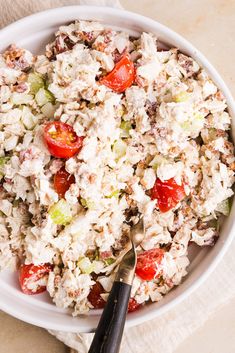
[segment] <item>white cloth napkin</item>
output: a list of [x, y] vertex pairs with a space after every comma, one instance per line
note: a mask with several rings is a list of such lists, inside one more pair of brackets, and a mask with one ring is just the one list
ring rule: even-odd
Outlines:
[[[173, 353], [179, 345], [207, 320], [209, 316], [230, 299], [235, 296], [235, 281], [233, 281], [235, 270], [235, 240], [226, 255], [214, 272], [206, 281], [206, 282], [185, 300], [169, 311], [156, 319], [133, 328], [126, 329], [124, 335], [120, 353]], [[0, 1], [0, 12], [1, 26], [4, 26], [13, 21], [37, 11], [41, 11], [48, 8], [76, 4], [85, 4], [117, 7], [121, 7], [118, 0], [79, 0], [48, 0], [10, 0]], [[79, 334], [49, 331], [71, 348], [71, 353], [87, 353], [93, 334]]]

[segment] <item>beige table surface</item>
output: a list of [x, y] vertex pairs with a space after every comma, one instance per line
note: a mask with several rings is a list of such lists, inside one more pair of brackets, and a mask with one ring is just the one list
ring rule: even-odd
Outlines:
[[[125, 0], [121, 0], [122, 5], [129, 10], [137, 12], [153, 18], [177, 31], [184, 36], [203, 52], [219, 71], [235, 96], [235, 72], [234, 67], [235, 47], [234, 43], [235, 33], [235, 0]], [[206, 323], [180, 346], [175, 353], [235, 353], [235, 298], [230, 302], [224, 307], [219, 309]], [[67, 348], [44, 330], [24, 323], [0, 312], [0, 353], [64, 353], [69, 352]], [[0, 0], [0, 26], [16, 18], [23, 13], [27, 15], [39, 8], [41, 2], [41, 7], [58, 6], [64, 0]], [[67, 0], [66, 4], [75, 4], [77, 0]]]

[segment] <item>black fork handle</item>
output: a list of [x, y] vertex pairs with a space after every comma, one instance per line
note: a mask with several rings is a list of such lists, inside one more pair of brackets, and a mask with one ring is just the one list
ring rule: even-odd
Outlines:
[[123, 333], [127, 312], [128, 306], [131, 290], [131, 285], [119, 281], [115, 281], [113, 285], [112, 289], [109, 295], [108, 300], [104, 309], [99, 323], [97, 328], [90, 348], [88, 353], [118, 353]]

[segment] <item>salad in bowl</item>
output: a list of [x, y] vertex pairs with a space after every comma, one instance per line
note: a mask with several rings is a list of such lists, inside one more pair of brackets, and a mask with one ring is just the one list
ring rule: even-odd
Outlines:
[[95, 21], [76, 21], [59, 28], [53, 41], [47, 45], [43, 55], [36, 55], [13, 44], [0, 55], [0, 263], [0, 270], [8, 268], [18, 271], [20, 290], [28, 296], [47, 291], [55, 304], [61, 308], [71, 308], [73, 316], [104, 307], [115, 276], [115, 272], [129, 241], [130, 224], [140, 216], [144, 218], [145, 236], [137, 251], [138, 255], [136, 271], [128, 311], [135, 311], [148, 302], [158, 302], [186, 276], [190, 261], [188, 254], [190, 246], [213, 246], [219, 237], [221, 220], [229, 214], [235, 166], [234, 146], [229, 137], [231, 120], [223, 94], [204, 70], [195, 60], [174, 48], [162, 48], [155, 34], [144, 32], [137, 38], [124, 31], [113, 30]]

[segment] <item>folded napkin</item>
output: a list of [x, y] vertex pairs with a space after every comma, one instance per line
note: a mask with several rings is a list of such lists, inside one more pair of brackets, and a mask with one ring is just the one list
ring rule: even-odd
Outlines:
[[[209, 316], [230, 299], [235, 296], [235, 282], [230, 279], [234, 277], [235, 267], [235, 240], [226, 255], [214, 272], [195, 292], [182, 302], [166, 313], [155, 319], [133, 328], [126, 329], [124, 335], [121, 349], [121, 353], [173, 353], [179, 345], [207, 320]], [[0, 18], [2, 27], [15, 20], [35, 12], [44, 10], [49, 8], [67, 5], [82, 4], [121, 7], [118, 0], [81, 0], [80, 2], [75, 0], [29, 0], [6, 0], [0, 2]], [[50, 331], [55, 336], [71, 348], [71, 353], [87, 353], [93, 334], [80, 334]]]

